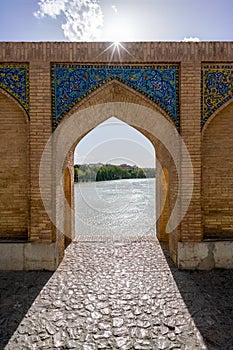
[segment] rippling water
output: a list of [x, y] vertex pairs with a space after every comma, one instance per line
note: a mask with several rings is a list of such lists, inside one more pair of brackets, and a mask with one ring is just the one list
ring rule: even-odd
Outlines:
[[93, 240], [106, 239], [120, 240], [123, 238], [134, 238], [143, 236], [154, 235], [155, 229], [155, 179], [132, 179], [128, 180], [122, 180], [101, 182], [83, 183], [75, 184], [75, 215], [76, 237], [79, 239], [88, 239]]

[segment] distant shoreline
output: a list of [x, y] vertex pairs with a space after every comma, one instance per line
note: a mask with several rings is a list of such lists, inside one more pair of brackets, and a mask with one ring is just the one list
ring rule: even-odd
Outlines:
[[124, 179], [120, 179], [110, 180], [96, 181], [92, 180], [94, 181], [90, 180], [91, 181], [85, 181], [73, 182], [76, 184], [84, 184], [99, 183], [110, 182], [114, 181], [115, 182], [125, 180], [129, 181], [130, 180], [153, 180], [154, 178], [154, 181], [156, 177], [151, 178], [153, 177], [149, 178], [140, 178]]
[[140, 168], [136, 165], [132, 166], [127, 164], [116, 165], [110, 164], [104, 164], [98, 163], [96, 164], [81, 164], [83, 165], [78, 164], [74, 165], [74, 179], [75, 183], [88, 182], [96, 182], [111, 181], [125, 179], [138, 179], [151, 178], [155, 178], [156, 174], [156, 168]]

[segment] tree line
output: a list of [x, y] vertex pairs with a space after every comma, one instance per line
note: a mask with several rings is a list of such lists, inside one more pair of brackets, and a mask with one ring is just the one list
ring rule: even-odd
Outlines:
[[85, 182], [102, 181], [117, 180], [121, 179], [154, 178], [155, 176], [155, 168], [139, 168], [136, 166], [132, 166], [124, 164], [125, 165], [116, 165], [108, 164], [104, 165], [100, 164], [81, 164], [83, 165], [76, 164], [74, 167], [74, 182]]

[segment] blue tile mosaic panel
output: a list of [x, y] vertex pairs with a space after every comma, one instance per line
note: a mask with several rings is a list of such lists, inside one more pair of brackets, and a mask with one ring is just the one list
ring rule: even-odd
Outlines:
[[204, 126], [206, 122], [213, 113], [220, 107], [233, 97], [233, 65], [224, 65], [218, 66], [214, 65], [202, 66], [202, 126]]
[[117, 80], [134, 89], [147, 97], [159, 105], [169, 115], [179, 129], [179, 68], [177, 65], [151, 66], [141, 66], [137, 65], [133, 66], [125, 65], [89, 65], [67, 64], [54, 64], [51, 66], [52, 76], [52, 82], [53, 126], [56, 127], [60, 121], [72, 108], [76, 104], [89, 94], [111, 80]]
[[0, 87], [7, 92], [17, 100], [23, 107], [28, 114], [29, 112], [29, 69], [28, 64], [10, 64], [0, 63]]

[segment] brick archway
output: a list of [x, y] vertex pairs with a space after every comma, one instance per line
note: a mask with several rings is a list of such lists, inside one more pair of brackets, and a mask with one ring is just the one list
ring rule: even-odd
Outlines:
[[[175, 206], [177, 197], [178, 190], [177, 169], [167, 148], [173, 137], [176, 139], [178, 134], [175, 126], [170, 117], [166, 115], [157, 105], [138, 93], [121, 83], [111, 81], [88, 96], [81, 103], [76, 106], [64, 117], [56, 131], [57, 135], [55, 138], [58, 145], [56, 152], [59, 155], [66, 146], [65, 163], [59, 163], [64, 170], [68, 168], [72, 171], [73, 167], [73, 152], [78, 142], [91, 130], [102, 122], [112, 116], [116, 117], [139, 131], [151, 141], [155, 149], [157, 156], [157, 163], [165, 165], [169, 173], [169, 189], [168, 198], [171, 205], [170, 213]], [[175, 261], [177, 257], [176, 254], [179, 231], [179, 227], [174, 227], [173, 234], [167, 235], [166, 229], [170, 216], [165, 214], [162, 210], [162, 215], [157, 224], [158, 228], [162, 227], [159, 222], [163, 220], [163, 233], [160, 229], [159, 238], [169, 244], [172, 250], [171, 255]], [[169, 131], [171, 140], [165, 136], [167, 131], [158, 131], [167, 127], [164, 125], [170, 125]], [[59, 215], [56, 220], [57, 224], [60, 220], [61, 209], [57, 208]], [[70, 218], [72, 218], [72, 209], [74, 206], [74, 199], [72, 198]], [[167, 144], [163, 146], [163, 137], [167, 140]], [[160, 185], [160, 176], [158, 175], [156, 181]], [[146, 114], [143, 116], [143, 108], [145, 108]], [[161, 132], [161, 140], [157, 137]], [[74, 181], [72, 178], [72, 187]], [[60, 226], [62, 229], [62, 222]]]
[[[232, 155], [231, 148], [231, 114], [233, 90], [233, 51], [231, 42], [169, 43], [156, 42], [138, 43], [123, 43], [128, 49], [121, 52], [121, 61], [118, 55], [106, 49], [109, 43], [15, 43], [1, 43], [0, 44], [0, 82], [1, 94], [6, 100], [1, 119], [5, 123], [15, 116], [28, 131], [28, 136], [24, 138], [29, 154], [23, 177], [28, 186], [19, 186], [29, 194], [27, 205], [28, 221], [28, 240], [26, 244], [0, 243], [0, 263], [7, 269], [55, 269], [58, 264], [58, 250], [57, 237], [50, 214], [54, 207], [46, 212], [42, 198], [40, 184], [40, 165], [47, 142], [63, 122], [68, 122], [74, 114], [85, 113], [87, 108], [92, 111], [101, 104], [124, 104], [128, 103], [137, 106], [133, 120], [118, 113], [118, 117], [141, 132], [153, 142], [162, 168], [167, 168], [169, 172], [170, 210], [174, 208], [179, 187], [177, 183], [182, 185], [180, 209], [188, 203], [189, 207], [175, 233], [169, 234], [169, 250], [173, 259], [180, 268], [196, 268], [233, 267], [232, 242], [224, 236], [231, 231], [231, 205], [222, 199], [230, 196]], [[192, 164], [194, 178], [185, 182], [184, 178], [191, 169], [181, 156], [178, 170], [167, 148], [159, 138], [156, 131], [164, 132], [163, 128], [157, 123], [157, 119], [140, 123], [140, 119], [135, 117], [141, 108], [147, 108], [168, 123], [176, 128], [189, 153]], [[13, 132], [11, 139], [6, 137], [3, 143], [0, 171], [0, 189], [5, 197], [7, 185], [13, 188], [16, 167], [9, 165], [14, 162], [13, 156], [8, 163], [8, 171], [1, 170], [6, 162], [10, 147], [18, 140]], [[67, 150], [67, 158], [60, 167], [64, 171], [75, 143], [89, 131], [105, 119], [100, 116], [91, 118], [86, 114], [84, 120], [75, 126], [80, 132]], [[228, 193], [219, 200], [215, 200], [209, 186], [213, 182], [217, 192], [221, 189]], [[55, 165], [50, 163], [52, 158], [48, 160], [45, 177], [51, 180]], [[221, 145], [222, 153], [217, 149], [219, 166], [213, 162], [215, 144]], [[213, 241], [206, 241], [204, 237], [215, 229], [218, 234]], [[7, 229], [11, 234], [12, 239], [18, 238], [16, 231], [10, 224]], [[23, 155], [25, 163], [27, 151], [21, 153], [19, 146], [13, 154]], [[55, 189], [52, 182], [50, 187], [46, 188], [48, 195]], [[16, 217], [26, 211], [18, 207]], [[189, 203], [190, 189], [193, 185], [192, 201]], [[4, 210], [0, 209], [0, 217], [3, 224]], [[5, 237], [4, 231], [0, 229], [0, 240]], [[11, 215], [8, 211], [7, 221], [11, 222]], [[208, 164], [212, 167], [212, 172], [206, 169]], [[7, 171], [10, 179], [9, 185], [6, 179]], [[19, 131], [14, 121], [11, 126]], [[13, 196], [19, 198], [15, 189]], [[227, 174], [224, 188], [224, 173]], [[222, 161], [222, 172], [218, 172]], [[65, 143], [69, 144], [68, 136]]]

